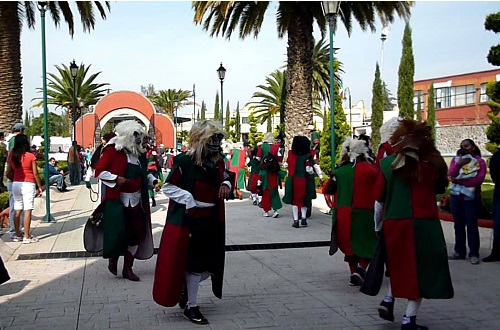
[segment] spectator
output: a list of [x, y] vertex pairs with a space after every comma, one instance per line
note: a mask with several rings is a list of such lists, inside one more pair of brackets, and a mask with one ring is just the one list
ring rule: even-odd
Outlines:
[[57, 167], [55, 158], [51, 157], [49, 160], [48, 168], [49, 172], [49, 186], [55, 183], [57, 183], [57, 188], [60, 192], [64, 192], [68, 191], [67, 188], [65, 181], [64, 175], [59, 171]]
[[[9, 193], [9, 211], [10, 209], [9, 218], [9, 234], [11, 239], [14, 239], [16, 236], [16, 232], [14, 226], [14, 200], [12, 192], [12, 182], [7, 176], [7, 189]], [[22, 123], [16, 123], [12, 128], [12, 132], [14, 135], [9, 139], [8, 144], [8, 150], [9, 154], [12, 149], [14, 148], [15, 136], [20, 134], [24, 135], [24, 132], [26, 128]], [[23, 222], [25, 221], [21, 221], [21, 234], [23, 234]], [[25, 219], [24, 218], [24, 214], [22, 212], [21, 216], [21, 220]]]
[[62, 147], [59, 147], [58, 149], [58, 153], [65, 153], [62, 149]]
[[500, 261], [500, 149], [498, 149], [491, 158], [489, 164], [490, 174], [491, 178], [495, 185], [493, 199], [493, 245], [491, 253], [489, 256], [483, 259], [483, 262], [491, 262]]
[[308, 129], [310, 133], [311, 145], [311, 149], [312, 149], [317, 153], [315, 154], [319, 155], [320, 149], [320, 136], [319, 134], [313, 125], [308, 125]]
[[81, 177], [80, 172], [80, 159], [78, 155], [78, 146], [76, 141], [73, 141], [68, 153], [67, 161], [68, 161], [69, 172], [71, 185], [79, 185]]
[[[460, 151], [456, 153], [463, 156], [454, 157], [451, 161], [449, 171], [449, 175], [451, 182], [469, 189], [460, 189], [458, 193], [456, 189], [452, 189], [450, 196], [451, 212], [454, 220], [455, 238], [455, 242], [454, 253], [449, 257], [451, 260], [466, 259], [466, 241], [468, 241], [469, 251], [469, 261], [474, 265], [479, 264], [479, 241], [478, 218], [481, 207], [481, 185], [484, 180], [486, 173], [486, 163], [481, 157], [481, 152], [472, 139], [464, 139], [460, 145]], [[460, 178], [460, 170], [465, 167], [469, 167], [476, 164], [479, 168], [475, 176], [466, 178]], [[463, 192], [470, 192], [472, 187], [473, 188], [471, 197], [466, 196]], [[471, 158], [464, 155], [470, 155], [475, 161], [473, 162]], [[466, 234], [466, 226], [467, 228], [467, 237]]]
[[5, 137], [3, 132], [0, 132], [0, 188], [5, 189], [6, 187], [4, 184], [4, 174], [8, 151], [7, 150], [7, 146], [5, 142]]
[[6, 176], [12, 181], [12, 192], [14, 199], [14, 225], [16, 236], [13, 241], [19, 241], [22, 236], [20, 229], [20, 222], [21, 212], [24, 211], [24, 236], [22, 239], [23, 244], [38, 242], [38, 238], [30, 235], [30, 228], [32, 212], [34, 205], [34, 197], [42, 193], [42, 189], [36, 162], [36, 158], [30, 151], [29, 143], [25, 134], [19, 134], [15, 136], [14, 147], [8, 158], [8, 164]]

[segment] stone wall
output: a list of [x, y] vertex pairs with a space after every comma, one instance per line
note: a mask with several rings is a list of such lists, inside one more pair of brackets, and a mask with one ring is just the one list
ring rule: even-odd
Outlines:
[[454, 155], [459, 148], [462, 140], [467, 138], [472, 139], [481, 150], [482, 155], [486, 156], [491, 155], [485, 148], [485, 145], [488, 140], [486, 136], [486, 131], [489, 124], [478, 124], [474, 125], [448, 126], [436, 127], [436, 140], [437, 148], [443, 155], [452, 154]]

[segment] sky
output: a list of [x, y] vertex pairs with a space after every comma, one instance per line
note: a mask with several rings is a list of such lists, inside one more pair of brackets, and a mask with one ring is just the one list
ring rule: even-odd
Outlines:
[[[200, 26], [193, 23], [193, 10], [189, 1], [113, 1], [106, 20], [98, 18], [94, 30], [84, 33], [73, 3], [75, 18], [75, 34], [72, 39], [64, 22], [57, 29], [48, 15], [46, 21], [46, 58], [47, 72], [57, 72], [54, 65], [70, 64], [73, 59], [79, 64], [91, 65], [89, 73], [101, 72], [96, 81], [102, 83], [108, 82], [111, 91], [128, 90], [140, 92], [140, 87], [153, 84], [156, 90], [169, 89], [193, 90], [194, 83], [197, 105], [205, 101], [209, 113], [213, 111], [216, 93], [220, 91], [221, 85], [216, 71], [222, 62], [227, 71], [223, 86], [224, 108], [228, 100], [233, 110], [239, 101], [240, 108], [251, 101], [257, 85], [265, 83], [265, 78], [286, 64], [286, 38], [278, 40], [276, 25], [276, 2], [271, 3], [257, 39], [251, 36], [241, 41], [235, 32], [230, 40], [223, 37], [212, 37]], [[412, 9], [410, 21], [415, 62], [415, 80], [419, 80], [470, 72], [496, 69], [485, 60], [490, 47], [499, 43], [499, 36], [483, 28], [486, 15], [500, 11], [500, 2], [460, 1], [417, 1]], [[380, 64], [382, 52], [380, 36], [382, 24], [377, 21], [377, 32], [362, 31], [353, 19], [353, 30], [349, 37], [343, 25], [338, 24], [334, 39], [334, 48], [340, 48], [335, 57], [343, 64], [343, 88], [349, 87], [353, 105], [361, 99], [370, 110], [376, 62]], [[39, 15], [35, 30], [23, 28], [21, 42], [24, 110], [29, 110], [34, 103], [33, 98], [42, 97], [36, 89], [42, 87], [41, 32]], [[382, 77], [393, 95], [397, 95], [398, 71], [401, 56], [404, 21], [396, 17], [384, 45], [382, 69]], [[192, 116], [193, 105], [179, 110], [179, 115]], [[33, 116], [38, 116], [43, 109], [35, 107]], [[315, 38], [320, 38], [319, 28], [315, 25]]]

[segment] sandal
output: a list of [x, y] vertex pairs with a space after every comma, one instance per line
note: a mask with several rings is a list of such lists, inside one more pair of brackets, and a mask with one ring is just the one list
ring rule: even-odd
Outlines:
[[23, 238], [23, 244], [27, 244], [39, 242], [39, 239], [33, 236], [32, 236], [28, 238]]
[[22, 236], [16, 236], [12, 237], [12, 240], [15, 242], [19, 242], [23, 240], [25, 238]]

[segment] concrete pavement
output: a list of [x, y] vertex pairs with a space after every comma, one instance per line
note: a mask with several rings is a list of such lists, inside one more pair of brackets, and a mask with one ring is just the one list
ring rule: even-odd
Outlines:
[[[302, 242], [298, 248], [233, 251], [227, 252], [223, 299], [219, 300], [212, 295], [208, 281], [201, 287], [199, 303], [202, 311], [210, 321], [209, 326], [197, 326], [185, 320], [180, 308], [164, 308], [153, 302], [151, 294], [156, 255], [146, 261], [135, 261], [134, 270], [141, 278], [141, 282], [136, 283], [111, 275], [107, 269], [107, 261], [99, 257], [78, 257], [77, 251], [84, 251], [82, 239], [83, 227], [95, 204], [90, 201], [88, 190], [83, 186], [69, 187], [70, 191], [63, 194], [51, 188], [51, 212], [58, 222], [45, 224], [39, 221], [46, 212], [43, 198], [37, 200], [32, 233], [40, 238], [40, 242], [25, 245], [11, 241], [7, 235], [1, 235], [0, 250], [12, 280], [0, 286], [0, 321], [4, 329], [188, 329], [197, 328], [226, 329], [274, 328], [283, 329], [399, 329], [401, 317], [405, 310], [406, 301], [398, 300], [395, 307], [396, 322], [392, 323], [379, 319], [376, 309], [384, 291], [377, 298], [361, 294], [356, 287], [350, 287], [348, 269], [340, 252], [333, 256], [328, 256], [328, 247], [306, 247], [308, 242], [328, 241], [330, 237], [330, 217], [324, 214], [327, 208], [322, 195], [315, 200], [312, 217], [307, 228], [292, 229], [291, 207], [285, 204], [278, 219], [261, 217], [262, 211], [247, 199], [227, 202], [227, 245]], [[456, 297], [450, 300], [424, 300], [418, 318], [419, 322], [433, 329], [500, 329], [500, 321], [497, 313], [500, 307], [498, 274], [500, 263], [472, 265], [467, 261], [449, 261]], [[157, 206], [151, 210], [155, 247], [158, 247], [166, 215], [167, 199], [158, 193]], [[487, 256], [491, 245], [491, 229], [481, 229], [481, 257]], [[449, 251], [452, 250], [453, 228], [450, 222], [442, 222]]]

